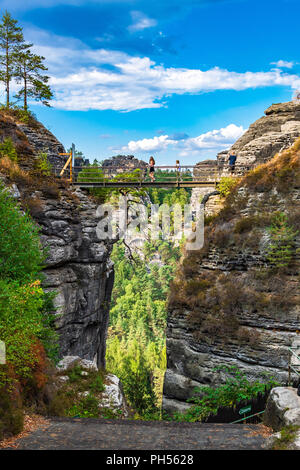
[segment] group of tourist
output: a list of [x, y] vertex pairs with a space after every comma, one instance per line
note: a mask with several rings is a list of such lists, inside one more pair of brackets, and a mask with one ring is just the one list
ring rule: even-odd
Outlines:
[[[231, 174], [233, 174], [235, 170], [235, 166], [237, 158], [235, 151], [233, 151], [228, 153], [227, 160], [229, 166], [229, 170]], [[155, 180], [155, 161], [153, 156], [150, 156], [149, 163], [149, 175], [153, 183]], [[181, 171], [180, 161], [176, 159], [176, 171], [179, 172]]]

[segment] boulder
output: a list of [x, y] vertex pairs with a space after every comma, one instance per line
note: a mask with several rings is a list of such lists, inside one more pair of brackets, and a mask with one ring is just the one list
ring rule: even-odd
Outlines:
[[297, 390], [290, 387], [276, 387], [272, 389], [268, 399], [264, 417], [264, 421], [266, 425], [271, 427], [275, 430], [279, 430], [285, 426], [290, 425], [300, 425], [300, 398], [297, 394]]
[[105, 389], [102, 395], [102, 399], [98, 406], [101, 408], [109, 408], [113, 410], [117, 411], [121, 410], [123, 416], [128, 417], [128, 411], [126, 401], [124, 396], [122, 384], [119, 378], [113, 374], [109, 374], [105, 377], [108, 384], [105, 385]]
[[[276, 447], [277, 441], [281, 439], [281, 432], [277, 432], [268, 437], [263, 445], [263, 449], [266, 450], [277, 450]], [[300, 430], [295, 433], [295, 437], [294, 438], [291, 442], [287, 442], [285, 445], [283, 442], [283, 446], [282, 450], [300, 450]]]
[[74, 365], [78, 365], [86, 369], [94, 370], [98, 370], [96, 363], [92, 361], [86, 359], [82, 359], [78, 356], [64, 356], [57, 365], [57, 369], [60, 371], [64, 371], [70, 368], [70, 367], [74, 367]]

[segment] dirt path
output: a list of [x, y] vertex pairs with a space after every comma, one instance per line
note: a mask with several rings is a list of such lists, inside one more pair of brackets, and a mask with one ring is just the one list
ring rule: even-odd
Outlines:
[[114, 420], [86, 419], [72, 419], [57, 418], [49, 420], [49, 426], [38, 429], [27, 436], [16, 441], [16, 449], [37, 450], [99, 450], [103, 449], [110, 450], [209, 450], [214, 449], [243, 450], [254, 450], [261, 449], [266, 437], [266, 429], [260, 425], [205, 424], [197, 423], [179, 423]]

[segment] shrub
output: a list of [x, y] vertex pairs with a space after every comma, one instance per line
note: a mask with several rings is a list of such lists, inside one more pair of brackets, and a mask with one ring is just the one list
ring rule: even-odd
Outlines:
[[210, 287], [211, 283], [206, 279], [189, 279], [184, 285], [184, 291], [187, 296], [191, 296], [196, 294], [200, 291], [206, 290]]
[[22, 409], [20, 397], [17, 390], [12, 391], [8, 390], [8, 386], [0, 386], [0, 440], [6, 436], [11, 435], [15, 435], [22, 431], [23, 427], [24, 419], [24, 414]]
[[268, 230], [271, 236], [271, 243], [267, 253], [267, 259], [271, 264], [277, 268], [283, 268], [288, 266], [292, 260], [295, 247], [295, 238], [298, 232], [288, 225], [288, 219], [285, 213], [278, 212], [274, 214], [273, 218], [272, 223]]
[[[22, 425], [22, 399], [32, 398], [30, 404], [34, 403], [47, 381], [47, 374], [48, 362], [46, 352], [54, 358], [57, 347], [57, 337], [52, 328], [53, 318], [49, 313], [52, 308], [53, 294], [44, 293], [38, 277], [45, 254], [41, 250], [37, 228], [27, 214], [23, 214], [17, 206], [14, 200], [4, 188], [0, 186], [0, 340], [4, 342], [6, 347], [6, 365], [0, 365], [0, 438], [5, 434], [20, 432]], [[8, 398], [8, 405], [2, 397], [4, 393]]]
[[42, 188], [43, 193], [45, 197], [48, 197], [54, 199], [59, 199], [60, 195], [59, 187], [55, 181], [45, 181]]
[[40, 248], [38, 229], [27, 214], [23, 214], [16, 205], [14, 199], [4, 188], [0, 186], [0, 279], [9, 279], [23, 281], [29, 280], [37, 276], [40, 271], [44, 259], [44, 255]]
[[3, 157], [8, 157], [11, 161], [16, 162], [17, 162], [18, 158], [16, 150], [12, 140], [10, 137], [8, 137], [1, 143], [0, 144], [0, 156]]
[[105, 385], [104, 387], [103, 381], [100, 375], [97, 375], [90, 385], [90, 390], [94, 393], [99, 393], [104, 391], [105, 389]]
[[37, 218], [41, 217], [43, 213], [43, 204], [42, 200], [38, 197], [28, 197], [23, 200], [23, 203], [25, 207], [29, 212], [32, 217]]
[[274, 441], [272, 448], [272, 450], [287, 450], [289, 445], [293, 443], [295, 440], [300, 429], [300, 426], [296, 425], [291, 425], [284, 427], [280, 432], [280, 437], [277, 437]]
[[231, 177], [222, 177], [220, 180], [219, 184], [218, 182], [218, 188], [217, 188], [219, 192], [221, 197], [227, 197], [231, 192], [233, 188], [237, 185], [239, 181], [237, 178]]
[[16, 281], [9, 281], [0, 280], [0, 337], [6, 346], [6, 356], [7, 362], [13, 366], [17, 378], [24, 381], [29, 378], [42, 359], [41, 356], [43, 353], [41, 345], [38, 342], [38, 338], [43, 339], [44, 328], [47, 328], [42, 311], [44, 303], [44, 293], [40, 285], [40, 281], [31, 282], [22, 286]]
[[33, 180], [30, 174], [21, 169], [17, 163], [13, 161], [9, 158], [9, 157], [5, 156], [1, 158], [0, 159], [0, 166], [1, 172], [2, 172], [8, 176], [10, 180], [19, 185], [25, 186], [28, 187], [28, 186], [32, 187], [33, 185]]
[[247, 216], [249, 217], [244, 217], [237, 221], [234, 228], [234, 232], [237, 233], [243, 233], [249, 231], [255, 226], [255, 222], [256, 220], [255, 216]]
[[244, 373], [235, 366], [220, 365], [213, 370], [222, 372], [227, 375], [225, 384], [215, 388], [204, 386], [195, 388], [196, 395], [187, 401], [193, 403], [192, 407], [184, 414], [178, 414], [174, 419], [194, 422], [206, 420], [210, 415], [216, 415], [220, 407], [230, 407], [238, 405], [241, 401], [250, 400], [278, 385], [271, 376], [267, 383], [256, 381], [250, 382]]
[[46, 153], [40, 152], [42, 153], [39, 153], [36, 160], [35, 165], [36, 170], [44, 176], [50, 176], [51, 174], [51, 172], [52, 166], [48, 160], [47, 155], [47, 153]]
[[78, 403], [72, 406], [66, 411], [66, 415], [72, 417], [77, 416], [75, 417], [86, 418], [84, 417], [91, 418], [98, 418], [99, 416], [99, 403], [96, 397], [89, 393], [86, 397], [82, 397]]

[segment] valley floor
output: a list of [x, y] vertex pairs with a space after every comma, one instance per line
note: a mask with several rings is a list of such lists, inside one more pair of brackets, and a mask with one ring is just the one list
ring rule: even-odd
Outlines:
[[268, 429], [264, 425], [244, 424], [174, 423], [126, 420], [105, 420], [89, 418], [76, 419], [56, 418], [50, 420], [48, 428], [42, 427], [16, 442], [16, 449], [21, 450], [185, 450], [260, 450], [269, 434]]

